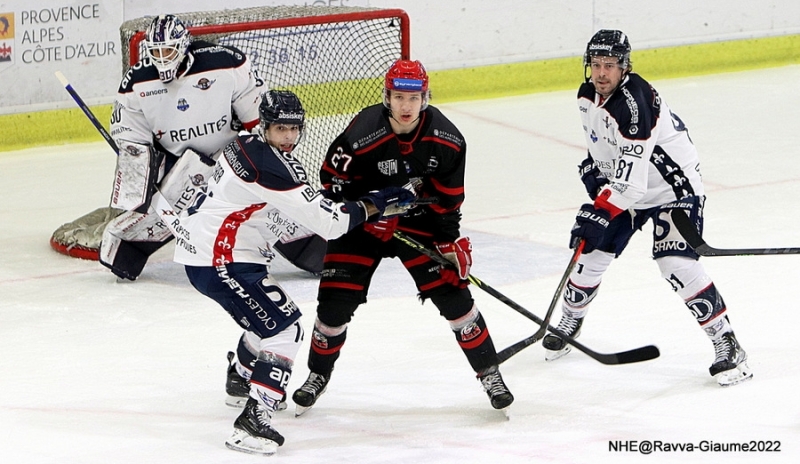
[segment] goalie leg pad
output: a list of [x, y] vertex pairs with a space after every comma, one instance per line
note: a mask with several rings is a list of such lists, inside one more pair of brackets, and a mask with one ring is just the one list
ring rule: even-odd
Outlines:
[[99, 254], [103, 233], [108, 224], [123, 212], [123, 210], [109, 207], [101, 207], [59, 227], [53, 233], [50, 240], [51, 247], [58, 252], [76, 258], [95, 260], [99, 260]]
[[129, 211], [137, 211], [144, 214], [148, 209], [154, 192], [160, 169], [163, 168], [164, 156], [150, 145], [136, 143], [124, 140], [119, 140], [119, 149], [111, 201], [111, 206], [117, 208]]
[[100, 246], [99, 261], [105, 266], [112, 270], [115, 275], [130, 280], [135, 280], [141, 273], [149, 257], [164, 245], [170, 241], [172, 237], [168, 229], [156, 214], [142, 214], [132, 211], [121, 214], [105, 228]]
[[202, 156], [188, 148], [159, 183], [160, 192], [173, 208], [174, 212], [178, 214], [194, 203], [198, 194], [206, 190], [208, 180], [214, 172], [214, 164], [207, 164], [209, 158]]

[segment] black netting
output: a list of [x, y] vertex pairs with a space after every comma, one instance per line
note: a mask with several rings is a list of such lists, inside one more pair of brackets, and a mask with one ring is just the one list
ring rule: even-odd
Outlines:
[[[354, 114], [364, 107], [380, 102], [382, 98], [383, 75], [392, 63], [403, 55], [400, 18], [357, 19], [357, 13], [345, 20], [320, 24], [280, 27], [254, 28], [232, 33], [226, 32], [205, 35], [192, 34], [198, 38], [236, 47], [246, 53], [268, 88], [292, 90], [299, 96], [307, 113], [305, 137], [294, 154], [304, 163], [315, 187], [319, 187], [318, 171], [328, 147], [334, 138], [343, 130]], [[333, 8], [283, 6], [182, 14], [177, 15], [189, 26], [248, 23], [270, 19], [310, 17], [324, 15], [379, 11], [367, 8]], [[128, 44], [134, 33], [145, 29], [153, 17], [147, 17], [128, 21], [121, 26], [124, 55], [129, 56]]]

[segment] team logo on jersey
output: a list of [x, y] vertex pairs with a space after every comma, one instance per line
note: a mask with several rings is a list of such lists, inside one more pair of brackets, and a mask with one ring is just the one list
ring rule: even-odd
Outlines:
[[377, 163], [378, 170], [384, 175], [389, 176], [393, 175], [398, 173], [398, 165], [397, 160], [388, 160], [384, 161], [381, 161]]
[[159, 129], [154, 135], [157, 140], [160, 140], [166, 133]]
[[598, 141], [598, 137], [595, 132], [593, 129], [590, 135], [590, 139], [591, 139], [593, 143], [596, 143]]
[[180, 98], [178, 101], [177, 105], [177, 109], [181, 111], [186, 111], [189, 107], [189, 105], [185, 98]]
[[205, 185], [206, 183], [204, 176], [201, 174], [196, 174], [192, 176], [190, 176], [190, 180], [193, 185], [197, 187], [199, 187]]
[[201, 90], [206, 90], [210, 88], [216, 81], [216, 79], [212, 80], [210, 80], [206, 78], [202, 78], [198, 80], [197, 84], [192, 86]]

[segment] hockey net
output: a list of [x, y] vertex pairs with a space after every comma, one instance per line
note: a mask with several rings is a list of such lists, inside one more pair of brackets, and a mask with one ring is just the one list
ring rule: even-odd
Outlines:
[[[238, 48], [247, 55], [268, 89], [286, 89], [297, 93], [306, 111], [306, 126], [304, 138], [293, 153], [307, 170], [311, 184], [319, 189], [318, 171], [330, 144], [359, 110], [382, 100], [383, 75], [395, 60], [409, 57], [409, 19], [403, 10], [354, 7], [290, 6], [272, 6], [177, 14], [195, 38]], [[143, 45], [144, 31], [153, 17], [144, 17], [124, 22], [120, 28], [124, 65], [123, 70], [136, 63], [144, 53]]]

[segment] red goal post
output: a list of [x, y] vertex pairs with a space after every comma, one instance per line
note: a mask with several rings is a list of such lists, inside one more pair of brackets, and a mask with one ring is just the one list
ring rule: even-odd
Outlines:
[[[364, 107], [381, 102], [384, 73], [395, 60], [410, 57], [410, 31], [409, 18], [403, 10], [353, 7], [273, 6], [177, 14], [195, 38], [238, 48], [247, 55], [268, 89], [286, 89], [294, 91], [302, 101], [307, 115], [305, 137], [294, 153], [307, 169], [312, 185], [319, 188], [318, 171], [330, 143], [346, 126], [354, 114]], [[151, 16], [126, 21], [120, 28], [124, 69], [136, 63], [143, 54], [142, 43], [145, 28], [153, 20]]]

